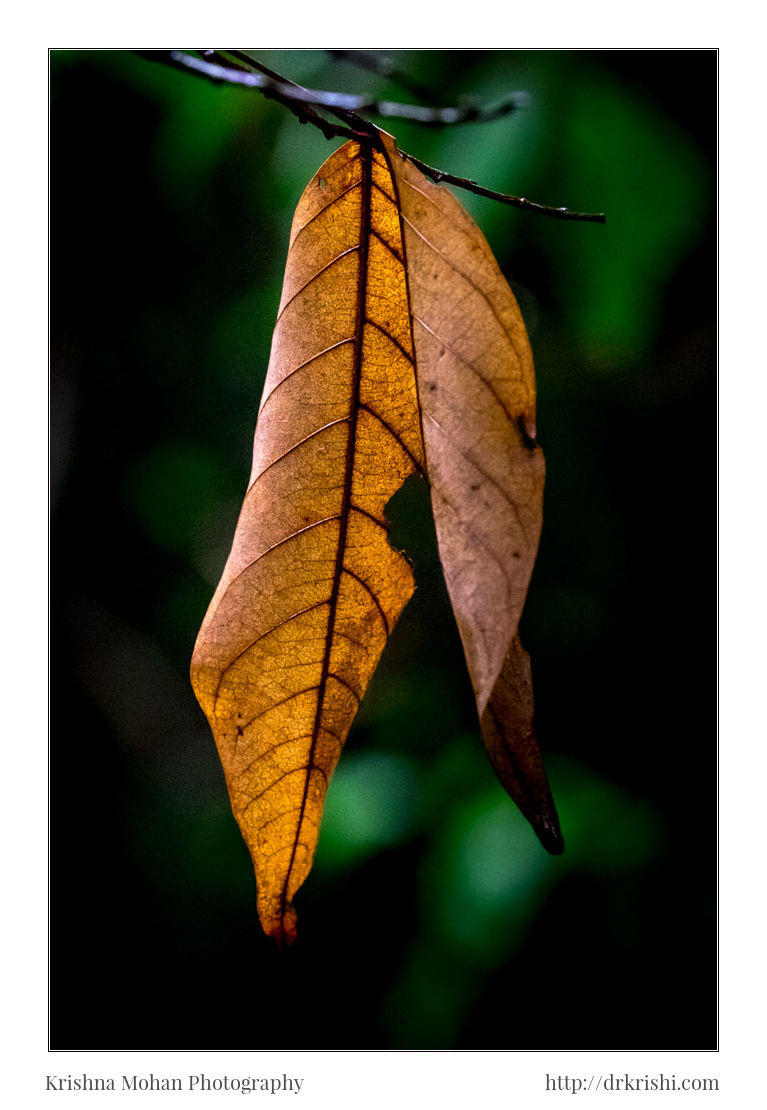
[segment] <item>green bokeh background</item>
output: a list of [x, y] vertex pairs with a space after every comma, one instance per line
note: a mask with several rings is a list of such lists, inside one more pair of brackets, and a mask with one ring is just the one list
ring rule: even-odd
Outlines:
[[[293, 212], [302, 189], [334, 145], [249, 89], [219, 88], [122, 51], [51, 53], [53, 680], [51, 747], [51, 1046], [66, 1049], [707, 1049], [716, 1043], [715, 424], [715, 227], [716, 53], [712, 51], [400, 51], [396, 64], [451, 104], [464, 94], [493, 102], [515, 88], [530, 92], [530, 108], [492, 123], [437, 130], [389, 121], [401, 147], [442, 168], [548, 204], [608, 212], [606, 226], [551, 221], [461, 193], [517, 294], [531, 336], [539, 382], [538, 428], [548, 465], [543, 537], [521, 630], [533, 662], [539, 734], [568, 845], [562, 858], [547, 857], [495, 778], [479, 739], [471, 692], [439, 568], [425, 487], [411, 480], [390, 505], [394, 542], [413, 556], [419, 589], [392, 637], [331, 784], [315, 866], [298, 899], [300, 941], [281, 955], [259, 931], [252, 866], [230, 811], [216, 751], [186, 677], [194, 639], [227, 555], [244, 488]], [[403, 98], [397, 86], [316, 51], [264, 51], [257, 57], [302, 84]]]

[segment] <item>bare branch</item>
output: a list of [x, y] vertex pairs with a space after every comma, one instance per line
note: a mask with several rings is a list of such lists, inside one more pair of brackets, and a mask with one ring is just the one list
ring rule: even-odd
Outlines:
[[483, 122], [499, 118], [530, 102], [527, 93], [512, 93], [496, 106], [484, 107], [470, 104], [441, 108], [412, 105], [377, 99], [370, 96], [309, 89], [288, 81], [240, 51], [230, 53], [261, 71], [255, 74], [239, 67], [227, 66], [178, 51], [170, 51], [170, 58], [176, 64], [190, 68], [215, 81], [246, 85], [271, 93], [283, 103], [289, 100], [320, 109], [357, 113], [364, 112], [386, 118], [410, 120], [433, 126], [444, 126], [467, 122]]
[[[138, 51], [141, 56], [187, 71], [191, 71], [214, 82], [239, 85], [257, 89], [265, 96], [276, 100], [287, 108], [303, 123], [310, 123], [322, 131], [326, 138], [343, 137], [370, 143], [376, 143], [376, 129], [359, 113], [363, 111], [392, 118], [409, 119], [442, 126], [454, 123], [489, 120], [505, 114], [517, 107], [523, 94], [515, 93], [494, 108], [459, 107], [435, 108], [376, 100], [368, 97], [307, 89], [283, 77], [241, 51], [202, 51], [204, 58], [181, 51]], [[559, 207], [546, 206], [512, 194], [503, 194], [486, 188], [473, 181], [434, 168], [402, 150], [402, 157], [409, 160], [436, 183], [443, 182], [516, 208], [563, 220], [604, 223], [607, 217], [602, 213], [582, 213]], [[342, 122], [327, 121], [319, 111], [324, 111]], [[236, 59], [233, 63], [226, 55]]]

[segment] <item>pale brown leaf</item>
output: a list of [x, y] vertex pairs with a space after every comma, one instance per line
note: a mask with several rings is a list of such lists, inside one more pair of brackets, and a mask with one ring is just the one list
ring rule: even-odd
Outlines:
[[[536, 443], [534, 366], [529, 342], [518, 305], [481, 232], [452, 194], [429, 181], [397, 153], [392, 139], [387, 139], [398, 182], [410, 280], [411, 309], [427, 469], [441, 561], [475, 693], [485, 743], [499, 777], [550, 851], [562, 851], [561, 834], [533, 732], [533, 703], [528, 657], [517, 640], [517, 631], [537, 551], [541, 527], [545, 467], [542, 451]], [[512, 772], [510, 754], [516, 751], [527, 753]]]

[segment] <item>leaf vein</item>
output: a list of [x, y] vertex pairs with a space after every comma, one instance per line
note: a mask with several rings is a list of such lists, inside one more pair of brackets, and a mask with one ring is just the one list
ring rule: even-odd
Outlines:
[[[270, 713], [297, 698], [317, 690], [319, 686], [310, 686], [291, 694], [277, 702], [273, 703], [263, 710], [238, 727], [243, 732], [257, 722]], [[282, 745], [274, 745], [275, 748]]]
[[466, 451], [453, 439], [430, 413], [426, 411], [425, 415], [429, 420], [451, 444], [454, 449], [489, 482], [495, 487], [511, 509], [523, 535], [526, 546], [530, 546], [529, 538], [525, 527], [516, 504], [509, 494], [488, 471], [484, 469], [470, 453]]
[[[359, 180], [351, 183], [349, 186], [336, 196], [329, 199], [328, 203], [326, 204], [315, 213], [299, 228], [294, 233], [290, 244], [291, 249], [303, 232], [314, 223], [314, 221], [327, 212], [345, 196], [354, 189], [359, 187], [363, 183]], [[355, 160], [350, 159], [346, 165]]]
[[325, 599], [303, 609], [280, 621], [256, 637], [232, 659], [226, 665], [222, 671], [216, 689], [214, 698], [216, 704], [219, 698], [221, 685], [224, 677], [237, 662], [262, 640], [296, 619], [325, 605], [329, 604], [329, 599]]
[[279, 311], [275, 326], [277, 325], [285, 312], [291, 304], [307, 290], [314, 282], [345, 257], [360, 250], [359, 244], [355, 244], [341, 252], [318, 270], [296, 291], [292, 294]]
[[273, 552], [292, 540], [309, 531], [323, 524], [336, 521], [340, 519], [338, 514], [321, 519], [309, 524], [278, 541], [263, 551], [237, 573], [227, 585], [227, 591], [231, 588], [234, 583], [244, 574], [255, 566], [260, 560]]
[[372, 181], [372, 188], [373, 188], [380, 193], [391, 203], [396, 206], [397, 202], [378, 182]]
[[291, 446], [279, 456], [266, 465], [258, 474], [251, 485], [251, 487], [273, 467], [284, 460], [299, 448], [323, 432], [337, 425], [350, 422], [351, 416], [345, 416], [329, 422], [310, 433], [301, 440]]
[[268, 394], [262, 399], [260, 407], [260, 412], [277, 392], [282, 385], [289, 380], [296, 374], [318, 360], [340, 347], [355, 342], [355, 337], [351, 336], [340, 340], [330, 345], [320, 352], [316, 354], [291, 371], [278, 381]]
[[394, 345], [412, 366], [415, 366], [413, 355], [406, 350], [402, 345], [389, 331], [376, 321], [371, 318], [366, 318], [365, 323], [376, 328], [378, 331]]
[[413, 314], [412, 319], [427, 331], [440, 343], [463, 365], [473, 373], [486, 388], [504, 413], [510, 423], [515, 424], [514, 418], [490, 381], [482, 375], [476, 367], [461, 355], [443, 338], [436, 333], [424, 320]]
[[403, 259], [400, 253], [376, 231], [372, 230], [371, 234], [375, 237], [393, 258], [401, 265], [403, 264]]
[[[327, 773], [320, 767], [310, 762], [309, 764], [298, 766], [300, 767], [291, 768], [284, 772], [251, 797], [247, 805], [242, 810], [243, 815], [250, 809], [252, 805], [267, 793], [273, 789], [290, 776], [299, 773], [306, 773], [307, 777], [307, 785], [313, 771], [318, 771], [323, 777], [327, 784], [328, 778]], [[303, 819], [302, 815], [299, 827]], [[306, 736], [299, 739], [306, 739]]]
[[484, 536], [474, 530], [464, 519], [438, 487], [433, 486], [434, 493], [453, 514], [456, 518], [460, 528], [467, 532], [478, 546], [485, 550], [497, 565], [501, 571], [506, 584], [507, 599], [511, 599], [512, 588], [506, 564], [497, 554]]
[[329, 670], [328, 677], [335, 680], [353, 695], [357, 702], [358, 706], [361, 704], [362, 696], [348, 681], [336, 673]]
[[407, 456], [418, 473], [423, 473], [423, 465], [418, 461], [402, 438], [379, 413], [374, 410], [366, 403], [361, 403], [360, 408], [371, 416], [380, 423], [380, 424]]
[[[260, 753], [252, 759], [248, 765], [237, 772], [237, 780], [242, 779], [251, 771], [253, 767], [279, 749], [288, 745], [298, 743], [303, 740], [310, 739], [305, 735], [301, 736], [291, 736], [270, 746], [267, 750]], [[301, 693], [306, 693], [317, 689], [317, 687], [311, 687]]]
[[361, 577], [349, 568], [345, 564], [342, 569], [345, 573], [363, 587], [373, 601], [380, 616], [383, 622], [387, 637], [391, 631], [389, 620], [378, 598], [369, 584]]
[[464, 280], [484, 301], [487, 305], [500, 330], [502, 339], [514, 352], [517, 361], [521, 361], [518, 350], [513, 337], [500, 317], [496, 308], [487, 293], [466, 274], [461, 270], [418, 229], [403, 213], [402, 219], [436, 256], [442, 259], [445, 264], [458, 276]]

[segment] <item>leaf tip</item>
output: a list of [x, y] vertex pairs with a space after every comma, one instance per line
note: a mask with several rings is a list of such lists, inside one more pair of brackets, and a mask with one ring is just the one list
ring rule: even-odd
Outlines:
[[552, 814], [545, 813], [532, 822], [534, 830], [542, 846], [552, 855], [561, 855], [564, 851], [565, 845], [555, 810]]
[[297, 940], [297, 915], [292, 905], [288, 905], [282, 912], [263, 923], [265, 933], [272, 938], [277, 949], [283, 951], [292, 945]]

